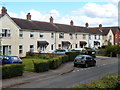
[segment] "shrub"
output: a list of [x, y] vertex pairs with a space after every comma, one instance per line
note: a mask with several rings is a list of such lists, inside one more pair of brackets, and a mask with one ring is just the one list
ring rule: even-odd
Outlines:
[[90, 89], [92, 89], [90, 88], [95, 89], [108, 88], [116, 90], [119, 90], [120, 86], [119, 87], [120, 83], [119, 77], [120, 75], [114, 75], [110, 76], [106, 76], [101, 79], [101, 80], [94, 82], [93, 82], [86, 84], [80, 84], [76, 86], [72, 87], [75, 88], [83, 88]]
[[68, 59], [69, 61], [73, 61], [76, 56], [80, 54], [80, 52], [78, 51], [73, 51], [71, 52], [67, 52], [66, 55], [68, 55]]
[[36, 62], [38, 63], [34, 63], [34, 71], [37, 72], [42, 72], [50, 70], [49, 69], [49, 62]]
[[55, 69], [59, 67], [62, 63], [62, 57], [58, 57], [60, 56], [56, 57], [50, 60], [49, 65], [50, 63], [50, 69]]
[[106, 45], [105, 52], [105, 56], [109, 56], [116, 57], [118, 53], [119, 55], [120, 53], [120, 46], [116, 45], [112, 46], [113, 45], [108, 45], [107, 47]]
[[10, 65], [5, 65], [1, 66], [2, 70], [2, 77], [3, 79], [8, 78], [19, 76], [22, 76], [23, 74], [24, 69], [24, 65], [22, 64], [8, 64]]
[[68, 55], [63, 55], [62, 58], [62, 63], [68, 62]]

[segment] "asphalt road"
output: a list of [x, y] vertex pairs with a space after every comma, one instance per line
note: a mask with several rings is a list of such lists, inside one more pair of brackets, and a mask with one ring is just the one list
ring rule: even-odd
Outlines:
[[[98, 64], [94, 67], [85, 68], [75, 67], [74, 71], [71, 72], [63, 75], [59, 75], [54, 77], [41, 79], [38, 78], [38, 79], [30, 83], [25, 84], [21, 85], [19, 85], [11, 88], [67, 88], [71, 87], [80, 83], [86, 83], [97, 80], [101, 78], [106, 75], [118, 73], [118, 62], [116, 58], [97, 58], [98, 59], [97, 63]], [[73, 67], [73, 63], [71, 66]], [[109, 59], [109, 61], [107, 60]], [[116, 60], [113, 60], [114, 59]]]

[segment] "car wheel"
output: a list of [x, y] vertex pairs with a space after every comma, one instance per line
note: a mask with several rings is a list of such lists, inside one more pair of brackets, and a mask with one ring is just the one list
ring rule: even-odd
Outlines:
[[89, 67], [88, 66], [88, 64], [85, 64], [85, 68]]
[[77, 67], [76, 63], [75, 65], [74, 63], [74, 67]]

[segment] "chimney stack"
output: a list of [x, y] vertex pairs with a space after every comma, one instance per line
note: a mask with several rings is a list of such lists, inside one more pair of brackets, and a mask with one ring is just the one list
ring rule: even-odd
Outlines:
[[27, 20], [31, 20], [31, 16], [29, 12], [26, 16]]
[[1, 13], [3, 17], [6, 13], [7, 15], [7, 9], [4, 7], [2, 7], [1, 12]]
[[88, 28], [89, 24], [87, 23], [86, 22], [85, 27]]
[[102, 30], [102, 24], [99, 25], [99, 30]]
[[74, 24], [73, 20], [71, 20], [70, 23], [71, 26], [75, 25]]
[[53, 19], [54, 20], [52, 16], [50, 18], [50, 23], [53, 23]]

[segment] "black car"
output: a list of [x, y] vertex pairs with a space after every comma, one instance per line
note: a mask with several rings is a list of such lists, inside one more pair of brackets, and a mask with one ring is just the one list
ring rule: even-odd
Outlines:
[[79, 65], [79, 66], [83, 66], [87, 68], [89, 66], [95, 66], [96, 65], [96, 61], [92, 56], [86, 55], [78, 55], [74, 60], [74, 67], [75, 67]]

